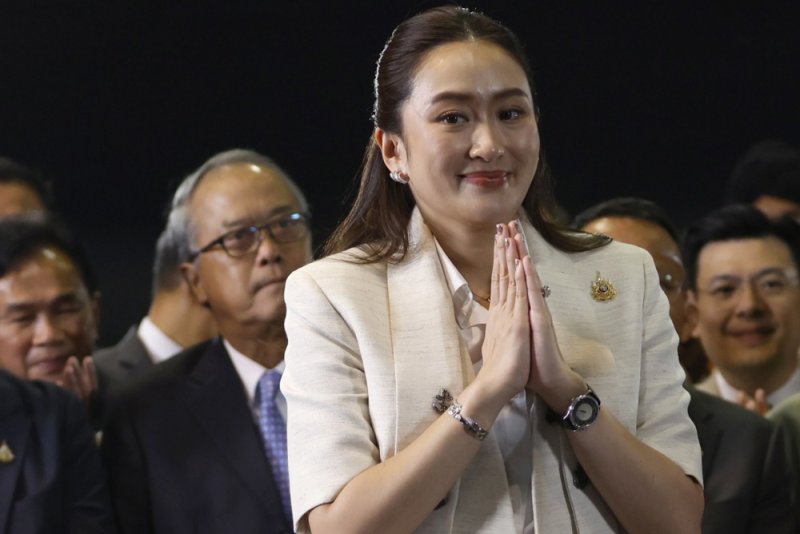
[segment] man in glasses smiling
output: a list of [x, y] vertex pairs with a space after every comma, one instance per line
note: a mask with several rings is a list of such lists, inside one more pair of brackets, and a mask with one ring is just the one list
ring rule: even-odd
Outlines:
[[104, 455], [109, 463], [112, 491], [119, 524], [123, 532], [290, 532], [292, 522], [288, 491], [285, 433], [285, 401], [277, 387], [283, 368], [285, 306], [283, 296], [285, 280], [290, 273], [312, 259], [307, 201], [296, 185], [273, 161], [252, 151], [234, 150], [216, 155], [181, 183], [173, 199], [168, 227], [184, 245], [182, 271], [196, 298], [210, 309], [222, 337], [196, 345], [153, 369], [123, 395], [116, 411], [112, 411], [104, 437]]
[[798, 349], [800, 345], [800, 289], [798, 285], [798, 266], [800, 262], [800, 231], [796, 222], [789, 218], [774, 223], [754, 208], [742, 205], [732, 205], [713, 212], [687, 229], [685, 241], [685, 253], [690, 299], [689, 313], [694, 325], [694, 335], [700, 339], [706, 353], [716, 368], [709, 379], [699, 385], [700, 389], [744, 405], [763, 414], [769, 407], [800, 391], [800, 370], [798, 366]]

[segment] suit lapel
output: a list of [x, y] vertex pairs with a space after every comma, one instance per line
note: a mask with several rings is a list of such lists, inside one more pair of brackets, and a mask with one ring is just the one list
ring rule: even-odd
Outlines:
[[2, 402], [0, 406], [0, 422], [2, 426], [0, 432], [0, 442], [5, 441], [13, 453], [15, 458], [9, 463], [0, 463], [0, 532], [4, 532], [8, 520], [10, 508], [14, 502], [15, 492], [27, 446], [31, 423], [30, 418], [26, 416], [20, 401], [13, 395], [15, 387], [7, 382], [0, 375], [0, 398]]
[[704, 480], [708, 481], [713, 463], [722, 435], [721, 429], [716, 425], [709, 423], [715, 414], [709, 408], [700, 396], [696, 393], [692, 387], [687, 388], [690, 394], [690, 402], [688, 408], [688, 412], [689, 416], [695, 425], [698, 435], [698, 440], [701, 446], [703, 473]]
[[253, 493], [258, 501], [264, 503], [274, 503], [279, 507], [280, 499], [259, 437], [239, 378], [219, 338], [209, 344], [202, 357], [187, 378], [185, 385], [176, 394], [180, 396], [205, 433], [210, 443], [219, 455], [224, 458], [230, 467]]

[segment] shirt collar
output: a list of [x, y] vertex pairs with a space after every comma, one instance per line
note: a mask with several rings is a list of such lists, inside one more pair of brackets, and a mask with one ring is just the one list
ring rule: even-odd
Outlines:
[[465, 279], [452, 262], [442, 248], [435, 237], [433, 238], [437, 253], [444, 272], [446, 281], [453, 300], [456, 321], [460, 328], [466, 328], [480, 324], [486, 324], [488, 317], [488, 311], [477, 303]]
[[[799, 366], [786, 382], [779, 388], [767, 396], [766, 400], [771, 406], [775, 406], [785, 399], [800, 391], [800, 368]], [[719, 371], [715, 370], [713, 375], [721, 395], [724, 399], [733, 402], [737, 402], [739, 391], [727, 382]]]
[[137, 330], [137, 334], [155, 365], [165, 360], [183, 350], [183, 347], [165, 334], [149, 317], [145, 317], [141, 322]]
[[799, 366], [786, 382], [779, 388], [767, 397], [767, 400], [770, 405], [774, 406], [786, 399], [799, 392], [800, 392], [800, 368]]
[[223, 338], [223, 343], [238, 374], [243, 384], [249, 404], [253, 404], [259, 380], [264, 373], [275, 371], [282, 373], [285, 367], [285, 363], [282, 359], [273, 369], [268, 369], [262, 365], [248, 357], [234, 348], [227, 340]]

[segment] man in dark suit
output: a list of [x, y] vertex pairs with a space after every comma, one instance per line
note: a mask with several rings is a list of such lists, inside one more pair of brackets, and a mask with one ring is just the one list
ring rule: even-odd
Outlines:
[[195, 299], [180, 269], [181, 262], [180, 251], [183, 245], [178, 242], [179, 236], [167, 228], [161, 234], [156, 244], [153, 271], [153, 287], [152, 300], [147, 314], [138, 325], [132, 327], [115, 346], [95, 351], [93, 358], [98, 380], [99, 394], [104, 397], [115, 394], [121, 386], [144, 371], [189, 347], [216, 336], [216, 325], [208, 309]]
[[75, 396], [56, 386], [45, 382], [21, 380], [0, 369], [0, 534], [35, 534], [80, 533], [84, 534], [113, 532], [113, 518], [107, 491], [105, 476], [88, 424], [84, 407]]
[[720, 398], [690, 387], [689, 416], [696, 425], [703, 455], [704, 490], [706, 497], [703, 525], [703, 533], [781, 533], [797, 532], [790, 514], [790, 475], [785, 459], [786, 451], [783, 436], [785, 431], [761, 416]]
[[[689, 387], [690, 396], [689, 415], [697, 429], [703, 456], [704, 491], [706, 499], [702, 528], [704, 534], [769, 533], [784, 533], [797, 532], [790, 510], [789, 480], [784, 453], [784, 443], [779, 430], [767, 420], [736, 405]], [[677, 232], [665, 212], [652, 202], [633, 198], [621, 198], [607, 201], [588, 209], [576, 217], [575, 226], [593, 233], [601, 233], [647, 250], [653, 257], [662, 287], [670, 302], [670, 314], [680, 338], [685, 339], [691, 330], [686, 323], [686, 276], [677, 242]]]
[[148, 371], [121, 394], [104, 432], [103, 452], [110, 470], [112, 495], [121, 531], [133, 533], [239, 533], [292, 532], [285, 453], [285, 401], [275, 387], [282, 371], [285, 346], [283, 288], [287, 275], [312, 259], [306, 200], [294, 184], [271, 160], [250, 151], [233, 150], [213, 157], [181, 184], [175, 195], [169, 221], [170, 229], [184, 236], [183, 271], [197, 299], [210, 308], [222, 336], [189, 349]]

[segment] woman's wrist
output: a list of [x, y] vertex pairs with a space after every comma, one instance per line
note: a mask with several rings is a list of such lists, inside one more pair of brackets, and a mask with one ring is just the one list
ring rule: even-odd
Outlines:
[[500, 399], [498, 395], [493, 393], [490, 389], [485, 387], [479, 379], [476, 379], [464, 389], [458, 397], [461, 408], [463, 414], [478, 422], [484, 429], [489, 430], [494, 423], [500, 411], [506, 402]]
[[585, 379], [577, 373], [568, 368], [568, 372], [557, 380], [554, 380], [542, 385], [538, 394], [543, 399], [550, 409], [559, 414], [565, 413], [572, 399], [579, 395], [586, 393], [587, 387], [587, 383]]

